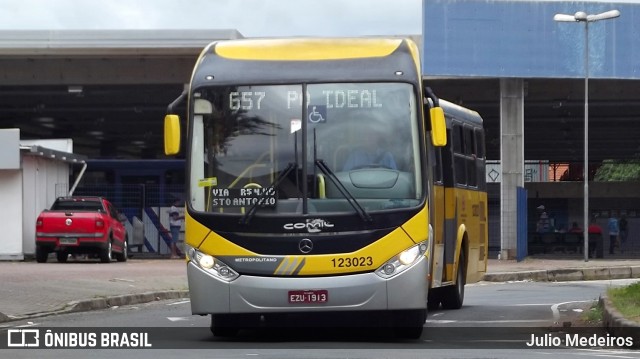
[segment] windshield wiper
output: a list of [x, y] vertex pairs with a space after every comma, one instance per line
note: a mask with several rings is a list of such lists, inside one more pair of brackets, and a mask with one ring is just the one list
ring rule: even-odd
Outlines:
[[244, 216], [240, 219], [239, 223], [242, 225], [247, 225], [251, 220], [258, 209], [262, 204], [266, 198], [268, 194], [274, 192], [279, 185], [293, 169], [297, 168], [299, 166], [295, 163], [289, 163], [288, 165], [269, 186], [265, 190], [259, 197], [258, 199], [251, 207]]
[[371, 222], [374, 220], [372, 218], [347, 189], [337, 177], [333, 171], [329, 167], [322, 159], [315, 160], [315, 165], [328, 177], [347, 201], [351, 205], [361, 218], [364, 222]]

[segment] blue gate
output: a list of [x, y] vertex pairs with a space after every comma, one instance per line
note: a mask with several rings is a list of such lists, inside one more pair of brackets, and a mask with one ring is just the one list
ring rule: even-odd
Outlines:
[[522, 187], [517, 187], [517, 227], [516, 258], [518, 262], [522, 261], [526, 257], [528, 253], [528, 245], [527, 230], [528, 226], [527, 221], [527, 190]]

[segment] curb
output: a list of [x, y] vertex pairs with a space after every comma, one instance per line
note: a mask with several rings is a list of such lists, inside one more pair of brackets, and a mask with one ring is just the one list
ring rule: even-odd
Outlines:
[[640, 347], [640, 323], [626, 319], [622, 315], [613, 305], [608, 297], [604, 294], [600, 297], [599, 301], [603, 308], [603, 326], [607, 331], [609, 333], [616, 336], [633, 338], [634, 347]]
[[620, 267], [606, 267], [576, 268], [545, 270], [520, 271], [514, 272], [488, 273], [483, 276], [483, 281], [494, 282], [523, 281], [547, 281], [551, 282], [568, 281], [600, 280], [617, 279], [640, 278], [640, 266], [624, 266]]
[[106, 309], [111, 307], [144, 303], [162, 300], [173, 299], [188, 298], [189, 294], [188, 290], [172, 290], [170, 291], [147, 292], [138, 294], [122, 295], [109, 297], [81, 300], [69, 302], [60, 309], [44, 312], [38, 312], [15, 316], [8, 316], [0, 312], [0, 323], [4, 322], [13, 321], [70, 313]]

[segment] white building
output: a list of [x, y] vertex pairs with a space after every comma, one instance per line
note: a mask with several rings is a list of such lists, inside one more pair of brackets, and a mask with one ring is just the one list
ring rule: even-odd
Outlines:
[[51, 206], [56, 197], [68, 194], [69, 190], [70, 165], [85, 165], [84, 156], [73, 155], [73, 145], [71, 139], [65, 139], [21, 141], [19, 129], [0, 129], [0, 198], [0, 216], [2, 220], [3, 234], [0, 238], [0, 260], [21, 260], [35, 253], [35, 224], [37, 217], [42, 210]]

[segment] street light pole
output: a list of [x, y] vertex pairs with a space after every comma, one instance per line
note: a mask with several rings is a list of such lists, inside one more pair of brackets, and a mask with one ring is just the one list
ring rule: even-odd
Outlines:
[[589, 117], [588, 110], [588, 102], [589, 58], [589, 22], [616, 18], [620, 16], [619, 10], [611, 10], [597, 14], [591, 14], [587, 15], [586, 12], [581, 11], [577, 12], [573, 15], [561, 14], [554, 15], [554, 21], [563, 22], [584, 22], [585, 26], [585, 48], [584, 55], [585, 77], [585, 83], [584, 87], [585, 91], [584, 100], [584, 163], [583, 167], [584, 181], [584, 204], [583, 221], [584, 257], [585, 262], [588, 262], [589, 254], [588, 232], [589, 220], [589, 202], [588, 179], [589, 175], [588, 154], [588, 121]]

